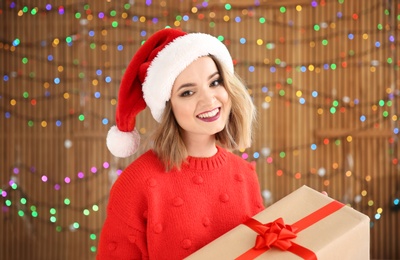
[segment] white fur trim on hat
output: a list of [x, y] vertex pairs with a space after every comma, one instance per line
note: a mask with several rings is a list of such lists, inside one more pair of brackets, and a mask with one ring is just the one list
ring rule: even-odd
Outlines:
[[113, 155], [117, 157], [124, 158], [128, 157], [133, 154], [137, 151], [140, 143], [140, 135], [135, 128], [132, 132], [123, 132], [118, 129], [117, 126], [112, 126], [107, 134], [106, 143], [109, 150]]
[[216, 57], [219, 61], [223, 63], [228, 70], [233, 73], [234, 68], [232, 59], [226, 46], [216, 38], [210, 35], [202, 33], [190, 33], [177, 38], [163, 48], [152, 61], [147, 71], [147, 75], [144, 81], [142, 89], [144, 94], [144, 99], [154, 118], [157, 122], [161, 121], [162, 115], [165, 108], [166, 102], [170, 99], [172, 87], [175, 80], [182, 71], [194, 61], [200, 57], [206, 56], [210, 54]]

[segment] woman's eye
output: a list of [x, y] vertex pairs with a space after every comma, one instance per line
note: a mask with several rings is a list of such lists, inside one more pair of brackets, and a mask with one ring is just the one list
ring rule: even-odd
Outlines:
[[193, 94], [193, 91], [185, 91], [183, 92], [182, 92], [180, 96], [183, 97], [189, 96]]
[[220, 79], [216, 80], [211, 83], [211, 86], [218, 86], [222, 84], [222, 80]]

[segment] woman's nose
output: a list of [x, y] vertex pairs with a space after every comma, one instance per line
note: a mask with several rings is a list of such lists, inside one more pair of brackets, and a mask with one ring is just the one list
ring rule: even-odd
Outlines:
[[201, 101], [205, 103], [207, 105], [213, 105], [216, 100], [215, 94], [210, 88], [206, 88], [208, 89], [201, 91], [200, 97]]

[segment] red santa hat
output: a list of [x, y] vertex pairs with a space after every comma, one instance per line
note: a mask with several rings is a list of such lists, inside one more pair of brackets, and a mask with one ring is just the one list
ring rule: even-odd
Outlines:
[[116, 114], [116, 126], [112, 126], [107, 135], [107, 147], [114, 156], [125, 158], [135, 153], [139, 147], [140, 141], [140, 136], [135, 128], [136, 118], [137, 114], [148, 106], [153, 117], [157, 122], [161, 121], [162, 116], [166, 103], [170, 99], [172, 87], [175, 80], [182, 71], [194, 61], [200, 57], [211, 55], [215, 56], [229, 71], [233, 73], [233, 63], [229, 52], [225, 45], [215, 37], [208, 34], [200, 33], [186, 33], [180, 30], [168, 28], [160, 30], [151, 36], [139, 49], [130, 62], [124, 74], [120, 86]]

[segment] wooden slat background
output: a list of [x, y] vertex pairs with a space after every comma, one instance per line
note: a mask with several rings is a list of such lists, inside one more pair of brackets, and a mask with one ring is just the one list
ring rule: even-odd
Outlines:
[[[247, 160], [255, 163], [264, 197], [267, 206], [305, 184], [315, 189], [327, 191], [332, 196], [371, 217], [371, 259], [400, 259], [400, 238], [399, 207], [394, 207], [394, 200], [400, 197], [400, 187], [398, 139], [398, 117], [400, 13], [400, 0], [353, 1], [349, 0], [222, 1], [93, 1], [66, 0], [53, 2], [51, 8], [46, 1], [20, 1], [2, 0], [0, 4], [0, 111], [0, 195], [2, 206], [0, 228], [0, 259], [94, 259], [100, 231], [104, 220], [109, 188], [116, 176], [134, 157], [122, 160], [112, 157], [105, 146], [105, 135], [114, 121], [115, 105], [119, 83], [125, 67], [142, 41], [157, 30], [166, 26], [181, 28], [189, 32], [200, 31], [223, 37], [236, 63], [236, 70], [248, 84], [258, 110], [258, 124], [253, 147], [237, 153]], [[146, 110], [140, 114], [137, 124], [144, 138], [155, 124]]]

